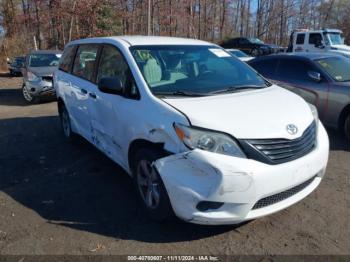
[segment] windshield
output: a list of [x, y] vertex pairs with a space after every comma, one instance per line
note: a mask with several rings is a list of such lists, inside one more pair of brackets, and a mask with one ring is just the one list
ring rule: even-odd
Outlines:
[[24, 61], [22, 60], [24, 59], [15, 59], [11, 64], [15, 66], [20, 65], [22, 65]]
[[249, 38], [249, 40], [251, 43], [260, 44], [264, 44], [264, 42], [257, 38]]
[[258, 88], [266, 87], [266, 81], [246, 64], [233, 57], [228, 53], [222, 49], [215, 46], [170, 46], [160, 45], [158, 46], [135, 46], [130, 48], [132, 54], [149, 87], [153, 94], [160, 95], [187, 93], [193, 93], [203, 95], [214, 93], [228, 89], [234, 89], [234, 87], [251, 86]]
[[248, 55], [243, 52], [239, 50], [229, 50], [229, 52], [237, 57], [248, 57]]
[[326, 34], [328, 42], [330, 42], [331, 45], [342, 45], [344, 43], [340, 33], [328, 33]]
[[29, 58], [29, 66], [32, 67], [41, 67], [58, 66], [58, 64], [61, 54], [31, 54]]
[[316, 60], [316, 61], [333, 79], [338, 82], [346, 82], [350, 81], [350, 59], [343, 57], [345, 58], [338, 56], [340, 57], [333, 57]]

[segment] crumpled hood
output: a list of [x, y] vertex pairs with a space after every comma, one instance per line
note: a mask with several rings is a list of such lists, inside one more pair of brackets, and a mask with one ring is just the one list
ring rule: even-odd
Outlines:
[[52, 67], [29, 67], [28, 70], [33, 73], [37, 76], [41, 76], [39, 77], [46, 76], [52, 76], [54, 71], [58, 68], [54, 66], [50, 66]]
[[[168, 103], [186, 115], [194, 126], [215, 130], [227, 133], [239, 139], [246, 138], [254, 139], [275, 138], [279, 138], [294, 139], [301, 136], [304, 130], [310, 125], [313, 120], [313, 116], [307, 103], [299, 96], [275, 85], [270, 87], [258, 90], [244, 91], [236, 93], [204, 97], [186, 98], [169, 98], [163, 99]], [[287, 132], [287, 124], [294, 124], [298, 129], [297, 134], [292, 135]]]

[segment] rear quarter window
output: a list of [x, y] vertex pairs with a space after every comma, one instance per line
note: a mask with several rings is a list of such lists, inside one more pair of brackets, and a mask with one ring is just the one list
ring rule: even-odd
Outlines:
[[65, 49], [59, 63], [59, 69], [65, 72], [70, 72], [71, 65], [72, 65], [76, 49], [76, 46], [70, 46], [66, 48]]

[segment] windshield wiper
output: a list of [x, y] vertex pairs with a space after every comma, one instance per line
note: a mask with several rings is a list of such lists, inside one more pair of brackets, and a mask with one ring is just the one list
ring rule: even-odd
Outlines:
[[229, 93], [243, 90], [258, 89], [266, 87], [267, 86], [255, 85], [239, 85], [235, 86], [229, 87], [228, 88], [216, 91], [210, 92], [210, 94], [216, 94], [225, 93]]
[[156, 95], [167, 96], [180, 96], [197, 97], [204, 96], [207, 94], [197, 93], [190, 92], [179, 90], [172, 92], [157, 92]]

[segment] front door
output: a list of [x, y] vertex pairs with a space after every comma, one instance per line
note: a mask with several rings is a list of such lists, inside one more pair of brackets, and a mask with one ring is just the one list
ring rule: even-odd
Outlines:
[[[319, 69], [308, 61], [289, 58], [281, 58], [277, 70], [276, 75], [276, 79], [280, 84], [288, 89], [304, 98], [307, 102], [312, 104], [316, 106], [318, 110], [321, 120], [325, 113], [326, 108], [327, 104], [327, 97], [329, 86], [328, 80], [322, 75], [322, 80], [318, 82], [310, 78], [309, 72], [313, 72], [322, 73]], [[283, 85], [286, 84], [287, 86]]]
[[305, 45], [306, 46], [305, 51], [310, 52], [320, 52], [324, 51], [323, 40], [322, 34], [320, 33], [309, 33], [308, 35], [308, 39]]
[[93, 94], [94, 98], [90, 102], [90, 112], [91, 118], [93, 143], [107, 155], [118, 163], [123, 166], [126, 164], [125, 154], [122, 153], [127, 151], [129, 143], [126, 141], [128, 137], [127, 133], [129, 127], [126, 123], [132, 118], [132, 111], [137, 111], [136, 108], [138, 101], [128, 97], [127, 90], [129, 90], [130, 85], [134, 85], [129, 68], [126, 62], [118, 49], [111, 45], [104, 45], [101, 52], [99, 65], [96, 78], [97, 82], [104, 77], [118, 77], [125, 88], [125, 92], [122, 94], [111, 94], [102, 92], [97, 88], [95, 89]]

